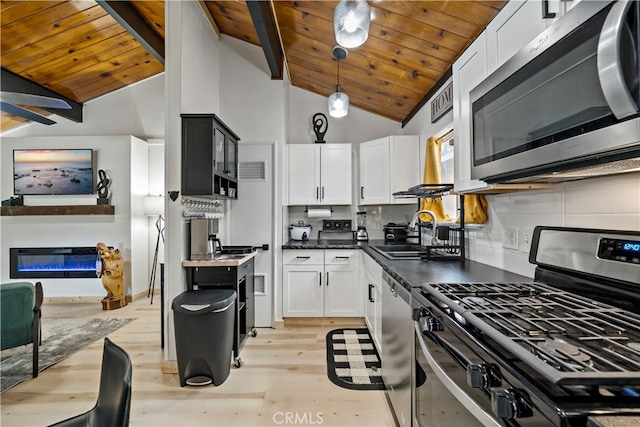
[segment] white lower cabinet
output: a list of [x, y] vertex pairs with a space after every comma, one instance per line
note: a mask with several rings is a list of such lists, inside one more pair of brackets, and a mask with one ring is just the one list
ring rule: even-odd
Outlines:
[[382, 267], [378, 264], [369, 255], [362, 253], [363, 267], [363, 275], [364, 289], [366, 293], [365, 298], [365, 321], [373, 339], [379, 354], [381, 354], [382, 330], [381, 326], [382, 316]]
[[364, 306], [360, 276], [360, 250], [321, 250], [311, 249], [309, 250], [283, 250], [283, 317], [363, 317]]

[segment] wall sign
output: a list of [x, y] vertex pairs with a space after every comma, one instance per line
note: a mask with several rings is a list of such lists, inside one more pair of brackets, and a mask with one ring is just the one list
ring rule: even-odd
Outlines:
[[452, 82], [450, 82], [439, 94], [435, 96], [431, 103], [431, 122], [434, 123], [441, 117], [445, 114], [452, 109], [453, 101]]

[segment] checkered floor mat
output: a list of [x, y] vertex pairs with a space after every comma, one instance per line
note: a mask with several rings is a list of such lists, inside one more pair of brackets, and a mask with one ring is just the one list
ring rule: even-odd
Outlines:
[[329, 379], [335, 384], [344, 388], [359, 390], [385, 390], [381, 374], [381, 361], [367, 328], [350, 328], [330, 331], [327, 335], [327, 371]]

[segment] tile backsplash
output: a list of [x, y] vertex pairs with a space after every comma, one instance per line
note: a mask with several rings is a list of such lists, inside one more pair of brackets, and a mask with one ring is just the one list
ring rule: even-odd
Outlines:
[[[468, 230], [469, 244], [468, 255], [471, 259], [531, 277], [533, 277], [535, 266], [527, 262], [533, 228], [538, 225], [625, 230], [640, 230], [640, 173], [620, 175], [561, 183], [548, 190], [526, 191], [487, 196], [490, 208], [488, 221], [484, 226]], [[518, 239], [517, 249], [508, 249], [503, 247], [503, 236], [506, 227], [517, 231]]]
[[[640, 173], [627, 174], [560, 183], [550, 189], [499, 194], [486, 196], [489, 203], [489, 220], [486, 224], [471, 226], [467, 228], [468, 244], [467, 255], [470, 259], [530, 277], [534, 275], [535, 266], [529, 263], [528, 256], [534, 227], [539, 225], [640, 231]], [[417, 203], [410, 205], [359, 206], [359, 210], [367, 211], [367, 231], [371, 240], [384, 238], [383, 227], [390, 222], [404, 224], [409, 222], [418, 208]], [[300, 220], [312, 226], [311, 239], [317, 239], [317, 232], [322, 229], [322, 218], [308, 218], [304, 207], [286, 207], [290, 224], [295, 224]], [[333, 206], [332, 219], [352, 219], [354, 231], [356, 227], [356, 206]], [[515, 230], [518, 238], [517, 247], [508, 249], [503, 246], [504, 231], [508, 228]], [[331, 239], [352, 239], [351, 233], [336, 233]], [[289, 240], [288, 231], [285, 227], [285, 241]]]

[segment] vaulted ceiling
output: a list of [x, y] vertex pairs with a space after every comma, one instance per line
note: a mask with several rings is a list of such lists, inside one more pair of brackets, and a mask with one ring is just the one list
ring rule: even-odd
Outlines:
[[[16, 92], [63, 97], [71, 104], [73, 110], [45, 110], [24, 106], [45, 115], [51, 111], [77, 121], [81, 104], [164, 71], [164, 0], [117, 1], [89, 0], [55, 1], [18, 1], [2, 0], [0, 4], [0, 61], [2, 69], [2, 92]], [[480, 0], [470, 1], [393, 1], [369, 0], [372, 17], [369, 37], [365, 44], [349, 51], [347, 58], [340, 61], [340, 86], [350, 97], [351, 105], [398, 122], [406, 122], [420, 109], [439, 81], [447, 77], [451, 65], [507, 1]], [[203, 11], [222, 35], [239, 39], [263, 48], [274, 78], [281, 78], [283, 73], [288, 73], [292, 85], [326, 97], [335, 91], [337, 66], [332, 54], [335, 38], [333, 32], [333, 11], [338, 1], [281, 1], [199, 1]], [[2, 112], [0, 129], [5, 131], [23, 123], [25, 119]]]

